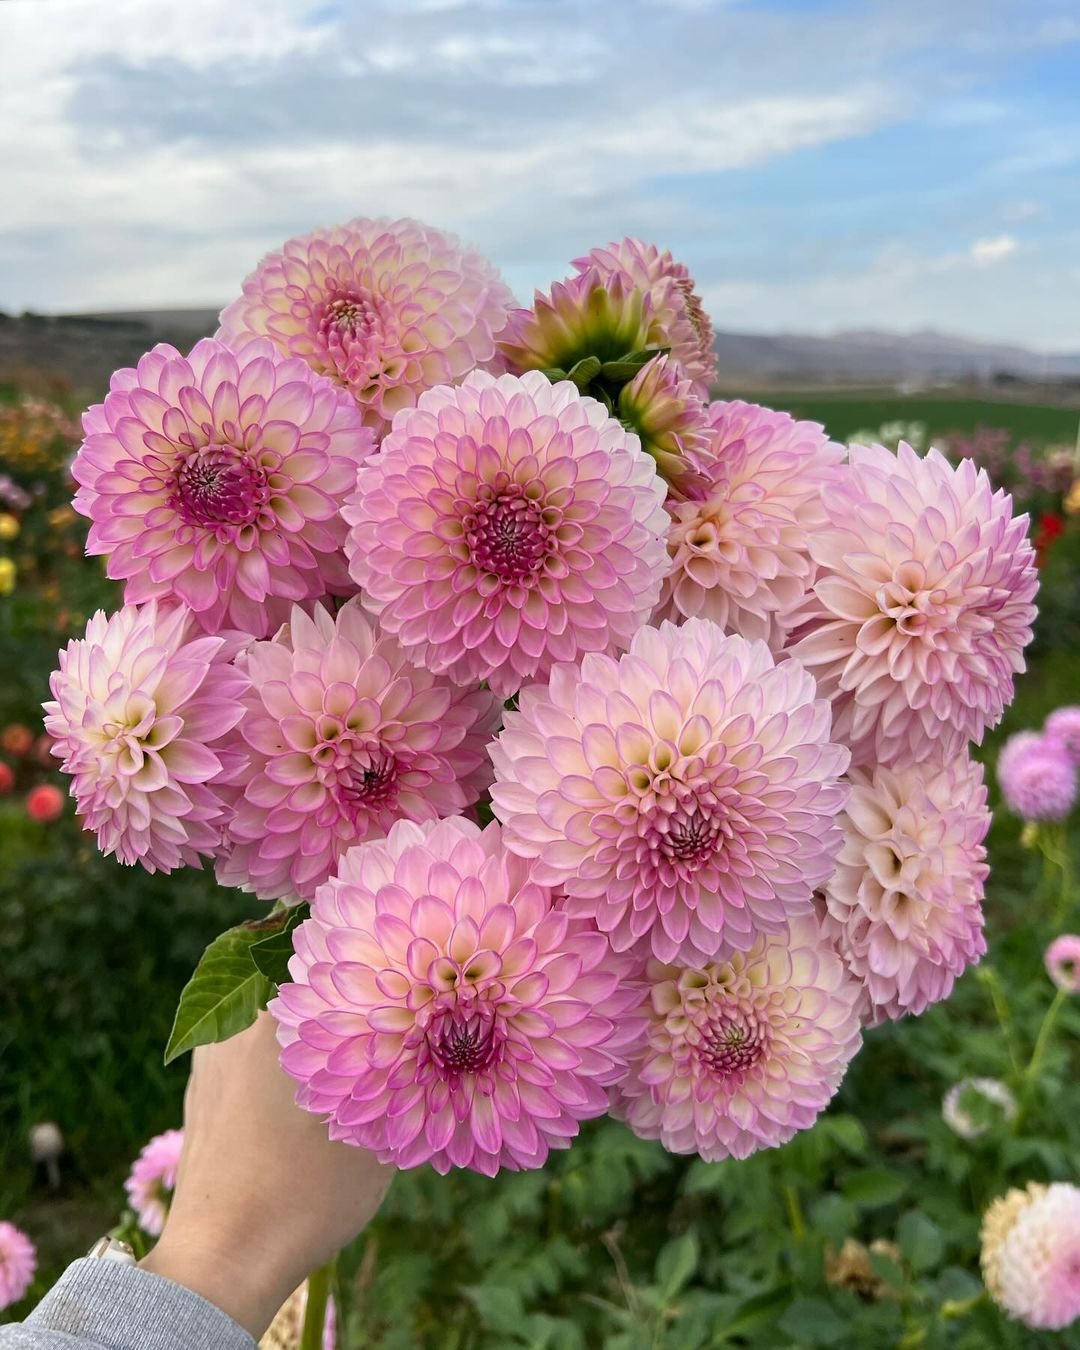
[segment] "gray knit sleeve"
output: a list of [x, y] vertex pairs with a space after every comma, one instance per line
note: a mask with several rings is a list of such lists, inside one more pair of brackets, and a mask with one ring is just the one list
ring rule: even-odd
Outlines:
[[0, 1326], [0, 1350], [256, 1350], [254, 1339], [220, 1310], [190, 1290], [140, 1268], [94, 1259], [81, 1259], [71, 1265], [23, 1324]]

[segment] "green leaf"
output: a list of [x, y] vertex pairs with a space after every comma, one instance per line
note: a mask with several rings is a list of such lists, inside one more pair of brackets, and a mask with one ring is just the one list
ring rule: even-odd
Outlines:
[[854, 1204], [863, 1208], [878, 1208], [894, 1203], [907, 1191], [907, 1182], [902, 1176], [883, 1168], [868, 1168], [850, 1174], [842, 1184], [843, 1192]]
[[875, 1250], [871, 1247], [868, 1251], [868, 1260], [875, 1274], [886, 1284], [897, 1289], [903, 1288], [905, 1281], [903, 1269], [892, 1257], [885, 1252], [879, 1250]]
[[779, 1322], [780, 1329], [800, 1345], [827, 1346], [841, 1339], [847, 1333], [847, 1325], [825, 1300], [814, 1298], [799, 1297], [794, 1300]]
[[920, 1211], [909, 1211], [902, 1216], [898, 1224], [896, 1236], [898, 1244], [905, 1258], [914, 1271], [922, 1273], [935, 1267], [942, 1261], [945, 1248], [944, 1238], [939, 1226]]
[[253, 963], [250, 949], [266, 936], [268, 925], [281, 925], [282, 917], [275, 915], [269, 919], [238, 926], [219, 936], [207, 948], [182, 993], [165, 1053], [165, 1064], [197, 1046], [222, 1041], [251, 1025], [272, 994], [272, 985]]
[[516, 1342], [520, 1344], [525, 1314], [521, 1298], [516, 1291], [506, 1286], [494, 1285], [475, 1285], [463, 1290], [476, 1309], [483, 1322], [493, 1331], [514, 1336]]
[[580, 359], [568, 372], [568, 378], [581, 390], [585, 390], [591, 382], [601, 371], [602, 363], [595, 355]]
[[293, 932], [310, 915], [310, 905], [304, 902], [287, 910], [284, 915], [284, 924], [280, 929], [253, 943], [250, 948], [250, 957], [256, 967], [273, 985], [277, 986], [289, 981], [288, 962], [293, 953]]
[[547, 379], [553, 383], [561, 382], [567, 379], [568, 375], [566, 371], [560, 368], [545, 368], [541, 372]]
[[856, 1215], [854, 1207], [851, 1202], [834, 1193], [828, 1193], [818, 1198], [810, 1207], [808, 1216], [810, 1223], [814, 1230], [823, 1236], [828, 1243], [838, 1250], [846, 1239], [854, 1231], [856, 1223]]
[[695, 1233], [691, 1230], [669, 1241], [661, 1250], [656, 1261], [655, 1278], [665, 1302], [670, 1301], [689, 1282], [697, 1267], [699, 1256], [698, 1245]]

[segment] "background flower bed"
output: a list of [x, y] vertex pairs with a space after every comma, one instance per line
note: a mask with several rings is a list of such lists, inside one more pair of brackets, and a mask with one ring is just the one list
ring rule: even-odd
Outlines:
[[[991, 835], [987, 962], [963, 979], [953, 999], [923, 1017], [871, 1031], [874, 1052], [855, 1063], [832, 1108], [815, 1129], [779, 1150], [720, 1165], [675, 1158], [610, 1121], [597, 1122], [541, 1172], [487, 1179], [464, 1172], [440, 1179], [425, 1169], [399, 1177], [380, 1220], [347, 1260], [346, 1346], [704, 1347], [709, 1346], [1080, 1346], [1080, 1333], [1041, 1337], [1007, 1322], [977, 1294], [979, 1215], [996, 1193], [1029, 1180], [1076, 1179], [1080, 1145], [1075, 1038], [1080, 1029], [1080, 1001], [1067, 1004], [1038, 1083], [1014, 1124], [964, 1142], [941, 1120], [941, 1097], [961, 1077], [1009, 1078], [1014, 1071], [992, 994], [1007, 1002], [1014, 1056], [1022, 1070], [1053, 992], [1042, 966], [1043, 948], [1056, 931], [1057, 876], [1019, 844], [1019, 824], [999, 811]], [[14, 771], [14, 786], [0, 804], [0, 1214], [19, 1222], [39, 1244], [42, 1261], [32, 1297], [119, 1215], [126, 1167], [149, 1136], [178, 1123], [185, 1066], [160, 1067], [170, 1007], [208, 938], [263, 907], [190, 872], [156, 878], [101, 858], [67, 809], [52, 823], [28, 818], [25, 794], [57, 776], [33, 752], [0, 754]], [[67, 507], [73, 430], [60, 408], [12, 395], [0, 409], [0, 472], [13, 485], [0, 509], [18, 522], [18, 533], [0, 541], [11, 593], [0, 597], [0, 726], [41, 727], [37, 710], [57, 646], [113, 598], [96, 565], [82, 559], [82, 527]], [[932, 432], [961, 429], [987, 453], [999, 446], [999, 474], [1012, 490], [1029, 488], [1029, 510], [1062, 520], [1044, 548], [1041, 617], [1031, 663], [1006, 722], [981, 753], [991, 762], [1004, 734], [1038, 724], [1053, 706], [1076, 699], [1076, 654], [1080, 647], [1080, 515], [1066, 516], [1017, 453], [1027, 437], [1038, 461], [1064, 432], [1040, 410], [1003, 409], [1006, 438], [976, 437], [973, 409], [956, 403], [951, 414], [909, 407], [904, 415], [933, 417]], [[25, 1143], [31, 1124], [55, 1119], [68, 1141], [58, 1193], [35, 1170]], [[837, 411], [828, 428], [841, 437], [894, 411], [863, 402]], [[1075, 894], [1067, 930], [1080, 922]]]

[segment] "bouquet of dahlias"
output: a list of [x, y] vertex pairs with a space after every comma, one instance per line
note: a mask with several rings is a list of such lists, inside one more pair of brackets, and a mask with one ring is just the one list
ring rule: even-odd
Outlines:
[[326, 1120], [330, 1134], [403, 1167], [534, 1168], [605, 1111], [668, 1149], [715, 1160], [782, 1143], [812, 1124], [834, 1093], [868, 1026], [925, 1010], [982, 954], [987, 791], [967, 747], [1002, 717], [1031, 634], [1037, 580], [1026, 521], [969, 461], [954, 467], [936, 450], [835, 445], [820, 426], [744, 402], [709, 402], [713, 334], [687, 269], [656, 248], [626, 239], [575, 261], [573, 275], [521, 310], [486, 260], [416, 221], [359, 220], [288, 242], [250, 274], [213, 340], [149, 351], [85, 416], [74, 507], [90, 520], [88, 547], [126, 587], [122, 610], [97, 614], [61, 654], [45, 719], [83, 819], [104, 852], [152, 871], [213, 864], [219, 881], [276, 904], [212, 944], [182, 998], [168, 1054], [234, 1033], [269, 1005], [300, 1105]]

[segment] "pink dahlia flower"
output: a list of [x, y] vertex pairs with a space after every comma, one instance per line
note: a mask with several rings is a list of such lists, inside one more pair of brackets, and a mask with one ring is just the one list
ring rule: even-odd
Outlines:
[[512, 695], [526, 680], [544, 678], [554, 662], [578, 660], [583, 652], [623, 650], [656, 603], [664, 567], [664, 485], [634, 436], [567, 381], [553, 386], [536, 370], [519, 377], [474, 372], [459, 387], [428, 390], [414, 410], [401, 414], [345, 507], [350, 565], [367, 606], [421, 664], [462, 684], [486, 679], [500, 695]]
[[706, 420], [705, 406], [669, 355], [661, 355], [648, 362], [620, 392], [617, 407], [618, 417], [639, 436], [643, 449], [653, 457], [659, 471], [670, 484], [680, 486], [696, 460], [708, 452], [712, 431]]
[[746, 1157], [760, 1148], [778, 1146], [812, 1124], [834, 1094], [847, 1066], [860, 1047], [859, 990], [823, 937], [813, 914], [793, 919], [786, 933], [760, 935], [749, 949], [701, 968], [680, 968], [649, 961], [645, 1009], [649, 1018], [646, 1046], [615, 1093], [615, 1112], [642, 1138], [659, 1139], [670, 1152], [699, 1154], [707, 1161]]
[[229, 734], [242, 717], [244, 680], [229, 664], [236, 640], [204, 634], [184, 607], [163, 608], [152, 602], [140, 608], [128, 605], [109, 617], [100, 611], [89, 620], [84, 638], [70, 640], [49, 683], [54, 698], [45, 704], [45, 725], [53, 740], [52, 751], [72, 779], [71, 791], [86, 829], [96, 833], [100, 850], [127, 864], [140, 863], [149, 871], [170, 871], [182, 865], [200, 866], [200, 855], [213, 855], [221, 843], [223, 808], [217, 782], [235, 766]]
[[218, 337], [232, 347], [241, 347], [255, 337], [266, 336], [286, 355], [300, 358], [315, 371], [336, 381], [354, 395], [366, 423], [380, 433], [398, 411], [413, 406], [423, 389], [456, 382], [473, 369], [496, 358], [494, 338], [503, 328], [512, 298], [495, 269], [483, 256], [463, 247], [458, 239], [410, 219], [358, 219], [293, 239], [265, 257], [243, 284], [243, 294], [223, 311]]
[[981, 1262], [986, 1286], [992, 1298], [1009, 1316], [1036, 1330], [1061, 1330], [1080, 1318], [1080, 1187], [1064, 1182], [1045, 1186], [1030, 1182], [1025, 1190], [1013, 1189], [992, 1203], [983, 1220]]
[[21, 1300], [30, 1288], [37, 1266], [37, 1254], [34, 1245], [24, 1233], [8, 1221], [0, 1221], [0, 1311]]
[[808, 624], [790, 650], [813, 672], [824, 695], [834, 701], [836, 730], [859, 764], [886, 763], [898, 768], [952, 751], [966, 739], [980, 742], [986, 728], [997, 723], [1013, 694], [1014, 673], [1024, 670], [1023, 649], [1030, 639], [1038, 580], [1025, 517], [1012, 518], [1010, 497], [993, 490], [987, 475], [965, 459], [955, 468], [935, 449], [922, 458], [902, 442], [896, 455], [882, 446], [853, 447], [840, 482], [824, 489], [828, 526], [809, 534], [809, 552], [819, 567]]
[[1080, 935], [1064, 934], [1052, 941], [1046, 950], [1044, 960], [1049, 977], [1058, 989], [1074, 994], [1080, 993]]
[[490, 778], [484, 750], [498, 723], [499, 702], [489, 691], [456, 688], [411, 664], [394, 638], [384, 635], [354, 598], [334, 616], [320, 607], [310, 616], [296, 607], [289, 623], [272, 641], [253, 644], [239, 661], [250, 683], [240, 730], [248, 760], [236, 778], [234, 810], [217, 876], [224, 885], [240, 885], [264, 898], [310, 897], [350, 846], [384, 834], [402, 817], [423, 821], [457, 813], [477, 798]]
[[302, 361], [283, 359], [266, 340], [252, 343], [238, 356], [214, 339], [197, 342], [186, 359], [170, 345], [158, 345], [133, 368], [116, 372], [105, 400], [84, 414], [85, 439], [71, 469], [79, 485], [74, 508], [91, 519], [87, 552], [107, 555], [107, 575], [125, 580], [125, 599], [130, 603], [174, 596], [190, 607], [208, 632], [231, 627], [263, 637], [273, 626], [265, 607], [271, 598], [295, 601], [350, 590], [341, 549], [344, 536], [338, 501], [354, 484], [357, 467], [375, 445], [350, 400], [330, 383], [315, 376]]
[[300, 1085], [296, 1101], [310, 1111], [329, 1117], [331, 1137], [374, 1150], [381, 1160], [407, 1168], [429, 1161], [440, 1173], [455, 1165], [486, 1173], [539, 1167], [552, 1149], [566, 1147], [582, 1121], [605, 1113], [608, 1087], [622, 1075], [643, 1024], [629, 1012], [641, 997], [627, 977], [635, 963], [615, 957], [596, 926], [552, 907], [551, 892], [530, 878], [528, 866], [504, 850], [497, 824], [484, 830], [457, 817], [434, 824], [397, 823], [386, 838], [352, 849], [343, 857], [338, 874], [317, 891], [310, 918], [296, 932], [289, 982], [270, 1006], [280, 1025], [283, 1065]]
[[668, 539], [670, 561], [658, 615], [676, 620], [681, 616], [706, 618], [745, 637], [763, 639], [778, 652], [798, 605], [803, 602], [815, 576], [807, 541], [827, 523], [821, 491], [836, 480], [845, 449], [829, 441], [821, 426], [756, 405], [737, 401], [711, 403], [706, 410], [707, 453], [693, 455], [669, 505], [672, 521]]
[[1048, 716], [1044, 725], [1044, 734], [1060, 743], [1074, 766], [1080, 769], [1080, 706], [1064, 706], [1057, 709]]
[[575, 260], [574, 265], [579, 272], [594, 270], [608, 283], [619, 277], [648, 294], [661, 332], [661, 345], [670, 348], [672, 357], [693, 383], [701, 397], [707, 397], [709, 387], [716, 377], [716, 358], [713, 348], [713, 330], [688, 269], [674, 260], [670, 252], [630, 237], [601, 248], [595, 248], [587, 256]]
[[140, 1227], [151, 1236], [159, 1236], [163, 1229], [175, 1187], [184, 1138], [183, 1130], [173, 1129], [156, 1136], [149, 1141], [138, 1155], [124, 1184], [130, 1206], [134, 1210]]
[[988, 869], [983, 843], [990, 821], [982, 768], [965, 753], [947, 759], [942, 767], [922, 766], [902, 771], [852, 771], [851, 796], [843, 818], [844, 840], [835, 874], [825, 889], [823, 928], [865, 990], [867, 1021], [871, 1024], [921, 1011], [950, 994], [956, 978], [985, 952], [981, 903]]
[[836, 819], [847, 794], [838, 779], [847, 766], [847, 751], [829, 741], [829, 705], [817, 699], [812, 678], [794, 661], [776, 667], [766, 645], [724, 634], [715, 624], [694, 620], [640, 630], [622, 659], [589, 654], [578, 667], [556, 666], [548, 688], [537, 685], [522, 690], [519, 711], [506, 714], [504, 731], [491, 750], [497, 778], [491, 795], [510, 850], [534, 861], [534, 875], [540, 884], [565, 887], [572, 914], [594, 916], [618, 952], [632, 948], [665, 962], [698, 963], [753, 946], [760, 933], [780, 931], [788, 920], [811, 910], [813, 890], [829, 879], [842, 838]]
[[1077, 799], [1078, 773], [1063, 744], [1049, 733], [1020, 732], [1009, 737], [998, 756], [995, 774], [1006, 805], [1013, 814], [1027, 821], [1060, 822], [1070, 814]]

